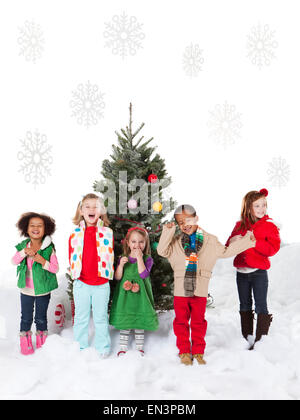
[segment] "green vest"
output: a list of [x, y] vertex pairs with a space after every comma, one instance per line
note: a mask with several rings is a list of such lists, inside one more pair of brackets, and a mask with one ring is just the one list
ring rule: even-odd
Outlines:
[[[42, 265], [34, 261], [32, 267], [32, 272], [34, 288], [35, 295], [45, 294], [50, 292], [58, 287], [57, 279], [55, 274], [43, 269]], [[27, 256], [25, 257], [18, 266], [17, 269], [18, 282], [17, 285], [20, 289], [26, 287]], [[54, 247], [52, 242], [49, 246], [44, 249], [40, 249], [38, 252], [45, 260], [49, 261]], [[26, 239], [20, 243], [15, 246], [18, 251], [25, 249], [30, 239]]]
[[[151, 284], [150, 277], [144, 279], [140, 278], [137, 263], [133, 263], [127, 262], [124, 266], [123, 276], [121, 280], [117, 282], [111, 306], [109, 323], [119, 329], [133, 329], [156, 330], [158, 327], [158, 321], [156, 312], [154, 308], [154, 303]], [[131, 291], [127, 291], [123, 288], [123, 284], [128, 280], [139, 285], [140, 289], [136, 294]], [[145, 262], [148, 256], [144, 256], [144, 260]]]

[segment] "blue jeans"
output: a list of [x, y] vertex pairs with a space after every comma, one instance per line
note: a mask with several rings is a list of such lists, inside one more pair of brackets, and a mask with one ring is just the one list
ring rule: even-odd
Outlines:
[[243, 273], [237, 272], [237, 284], [240, 303], [240, 311], [252, 311], [252, 290], [253, 294], [255, 303], [255, 312], [258, 314], [268, 314], [267, 301], [268, 281], [268, 277], [267, 270], [259, 269], [251, 273]]
[[31, 296], [21, 293], [21, 316], [20, 331], [30, 331], [33, 322], [33, 318], [34, 304], [35, 306], [35, 318], [36, 330], [43, 331], [47, 331], [47, 312], [50, 299], [50, 293], [46, 295], [40, 296]]
[[75, 340], [80, 343], [80, 349], [83, 350], [89, 346], [88, 341], [89, 324], [91, 308], [93, 312], [93, 318], [95, 329], [94, 345], [97, 351], [102, 355], [107, 355], [110, 351], [111, 342], [109, 333], [108, 312], [108, 306], [110, 294], [110, 286], [108, 282], [102, 285], [88, 285], [79, 280], [75, 280], [73, 286], [73, 292], [75, 308], [75, 312], [73, 332]]

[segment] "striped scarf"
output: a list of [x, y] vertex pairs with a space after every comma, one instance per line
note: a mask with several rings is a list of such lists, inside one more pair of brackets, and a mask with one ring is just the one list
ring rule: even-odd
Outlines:
[[198, 255], [197, 255], [201, 248], [203, 244], [203, 232], [198, 226], [195, 237], [195, 246], [191, 246], [190, 240], [191, 238], [190, 236], [184, 233], [182, 234], [181, 241], [186, 257], [186, 268], [184, 282], [184, 291], [186, 297], [190, 297], [194, 296], [194, 292], [196, 287], [196, 279], [197, 269]]

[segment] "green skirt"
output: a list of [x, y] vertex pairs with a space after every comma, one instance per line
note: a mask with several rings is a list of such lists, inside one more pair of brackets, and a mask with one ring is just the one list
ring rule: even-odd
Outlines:
[[114, 293], [110, 312], [109, 323], [119, 330], [124, 329], [141, 329], [155, 331], [158, 327], [158, 320], [156, 312], [154, 308], [154, 303], [151, 285], [150, 278], [142, 279], [142, 278], [131, 280], [134, 283], [138, 283], [140, 287], [139, 291], [136, 294], [131, 291], [126, 291], [123, 287], [123, 285], [128, 278], [125, 275], [119, 282], [118, 280]]

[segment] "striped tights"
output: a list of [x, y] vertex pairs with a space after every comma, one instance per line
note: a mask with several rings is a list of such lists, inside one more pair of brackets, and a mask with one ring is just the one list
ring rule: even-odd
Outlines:
[[[128, 345], [129, 337], [131, 330], [120, 330], [120, 340], [119, 342], [121, 351], [127, 351], [128, 349]], [[136, 349], [139, 350], [143, 350], [144, 342], [144, 330], [136, 329], [134, 330], [135, 338]]]

